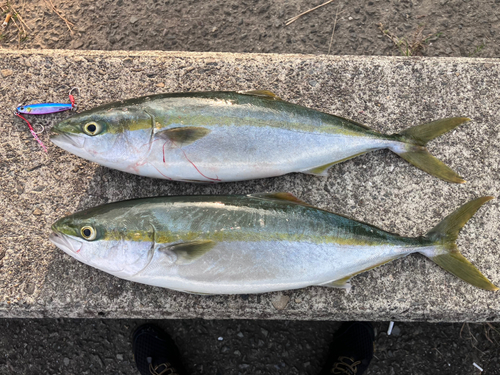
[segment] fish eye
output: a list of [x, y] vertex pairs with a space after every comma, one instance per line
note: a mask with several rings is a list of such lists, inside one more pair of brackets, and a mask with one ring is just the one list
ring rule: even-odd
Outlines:
[[81, 228], [81, 234], [83, 238], [90, 241], [95, 239], [97, 235], [97, 233], [95, 229], [93, 227], [89, 226], [85, 226]]
[[24, 109], [24, 107], [20, 107], [19, 110], [23, 111]]
[[102, 126], [95, 122], [89, 122], [83, 126], [83, 129], [86, 134], [93, 136], [99, 134], [102, 130]]

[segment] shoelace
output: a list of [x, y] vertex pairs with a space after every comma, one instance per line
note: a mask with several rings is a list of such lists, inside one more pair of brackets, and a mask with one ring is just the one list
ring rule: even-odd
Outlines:
[[[337, 362], [334, 363], [334, 367], [329, 371], [333, 374], [342, 374], [355, 375], [357, 372], [357, 366], [362, 363], [360, 362], [362, 361], [357, 361], [355, 362], [353, 358], [343, 356], [339, 357]], [[350, 360], [351, 364], [347, 363], [346, 360]]]
[[149, 364], [149, 370], [152, 375], [179, 375], [176, 371], [176, 369], [168, 362], [163, 363], [159, 365], [155, 366], [152, 365], [152, 358], [148, 356], [147, 360]]

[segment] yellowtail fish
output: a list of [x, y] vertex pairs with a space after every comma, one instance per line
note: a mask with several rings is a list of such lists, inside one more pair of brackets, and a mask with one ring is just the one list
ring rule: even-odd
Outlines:
[[195, 182], [225, 182], [272, 177], [294, 172], [325, 175], [332, 165], [374, 150], [389, 149], [417, 167], [446, 181], [461, 183], [465, 181], [451, 169], [430, 154], [424, 145], [470, 119], [462, 117], [443, 119], [410, 128], [398, 134], [385, 135], [353, 121], [287, 102], [268, 91], [244, 92], [203, 92], [154, 95], [107, 104], [78, 114], [56, 125], [51, 140], [60, 147], [78, 156], [111, 168], [148, 177]]
[[183, 196], [140, 199], [108, 204], [83, 211], [61, 219], [54, 224], [50, 240], [63, 251], [82, 262], [121, 278], [141, 283], [197, 294], [237, 294], [258, 293], [301, 288], [314, 285], [333, 287], [348, 287], [350, 278], [360, 273], [415, 252], [425, 255], [446, 270], [474, 286], [488, 290], [498, 290], [479, 270], [460, 254], [455, 243], [459, 230], [490, 197], [482, 197], [469, 202], [451, 214], [424, 236], [412, 238], [389, 233], [378, 228], [311, 206], [287, 193], [238, 196]]

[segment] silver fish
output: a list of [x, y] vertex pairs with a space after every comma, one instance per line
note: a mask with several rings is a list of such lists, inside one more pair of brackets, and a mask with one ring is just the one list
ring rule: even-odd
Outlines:
[[270, 91], [253, 91], [249, 92], [210, 92], [155, 95], [108, 104], [78, 114], [54, 126], [51, 140], [58, 146], [78, 156], [114, 169], [149, 177], [195, 182], [222, 182], [264, 178], [299, 172], [325, 176], [332, 165], [374, 150], [389, 149], [419, 168], [446, 181], [461, 183], [465, 181], [446, 165], [431, 155], [425, 148], [426, 143], [470, 119], [463, 117], [444, 119], [410, 128], [398, 134], [384, 135], [353, 121], [283, 101]]
[[498, 289], [458, 252], [455, 242], [459, 231], [481, 205], [493, 197], [483, 197], [469, 202], [450, 215], [424, 236], [415, 238], [403, 237], [311, 206], [286, 193], [241, 196], [187, 196], [141, 199], [108, 204], [83, 211], [61, 219], [52, 226], [53, 233], [49, 238], [55, 245], [77, 260], [124, 279], [191, 293], [208, 294], [224, 294], [257, 293], [300, 288], [315, 285], [334, 287], [348, 287], [350, 279], [355, 275], [415, 252], [423, 254], [448, 271], [476, 287], [491, 290]]

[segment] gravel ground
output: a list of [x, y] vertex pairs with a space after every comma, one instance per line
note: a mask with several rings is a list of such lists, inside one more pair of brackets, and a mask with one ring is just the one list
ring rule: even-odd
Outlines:
[[[194, 374], [316, 374], [320, 369], [327, 355], [327, 348], [339, 323], [333, 322], [227, 320], [220, 321], [199, 320], [164, 320], [155, 322], [170, 333], [177, 343], [189, 373]], [[27, 320], [12, 319], [0, 321], [1, 338], [0, 374], [137, 374], [133, 360], [130, 339], [134, 329], [145, 321], [137, 320], [80, 320], [58, 319]], [[454, 324], [396, 323], [391, 336], [387, 336], [388, 323], [375, 323], [376, 338], [374, 359], [366, 375], [382, 374], [386, 375], [401, 374], [423, 375], [436, 374], [480, 374], [474, 366], [474, 362], [484, 369], [484, 374], [500, 374], [500, 356], [499, 346], [489, 341], [500, 340], [500, 335], [483, 325]]]
[[[0, 39], [2, 48], [52, 48], [122, 50], [170, 50], [283, 53], [397, 55], [405, 54], [405, 41], [410, 42], [417, 31], [423, 26], [422, 36], [417, 38], [425, 48], [411, 50], [412, 55], [444, 56], [500, 57], [500, 0], [377, 0], [352, 2], [338, 1], [303, 17], [287, 27], [284, 20], [318, 4], [322, 1], [215, 0], [206, 2], [191, 0], [184, 1], [132, 0], [52, 0], [60, 14], [74, 24], [70, 33], [64, 21], [45, 5], [51, 0], [11, 1], [31, 30], [20, 44], [16, 26], [11, 23]], [[327, 347], [338, 324], [334, 322], [276, 321], [229, 321], [174, 320], [156, 322], [171, 333], [179, 345], [188, 368], [192, 374], [316, 374], [327, 353]], [[136, 320], [33, 320], [1, 319], [0, 324], [0, 374], [136, 374], [131, 352], [130, 337], [133, 329], [143, 322]], [[480, 374], [473, 361], [482, 367], [485, 374], [500, 374], [499, 346], [500, 336], [494, 329], [500, 330], [500, 325], [397, 323], [391, 336], [386, 335], [388, 322], [377, 322], [376, 353], [368, 374]], [[400, 49], [379, 29], [379, 24], [401, 42]], [[333, 24], [337, 27], [332, 39]]]
[[[17, 0], [12, 2], [30, 29], [27, 39], [20, 43], [15, 25], [11, 24], [0, 41], [0, 45], [13, 48], [53, 48], [119, 50], [169, 50], [323, 54], [360, 55], [400, 55], [401, 51], [379, 30], [379, 24], [402, 41], [411, 41], [419, 27], [424, 27], [421, 40], [427, 40], [424, 56], [457, 56], [500, 57], [500, 0], [373, 0], [353, 1], [337, 0], [287, 26], [286, 20], [324, 1], [298, 0], [213, 0], [204, 2], [197, 0], [79, 0], [53, 0], [59, 13], [74, 25], [71, 32], [61, 18], [46, 6], [49, 0]], [[336, 29], [332, 42], [332, 31], [335, 24]]]

